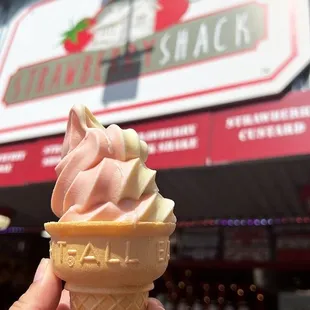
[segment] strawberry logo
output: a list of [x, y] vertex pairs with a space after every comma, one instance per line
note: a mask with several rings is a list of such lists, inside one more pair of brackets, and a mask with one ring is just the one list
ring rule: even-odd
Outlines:
[[156, 19], [156, 31], [161, 31], [173, 25], [178, 23], [183, 15], [185, 14], [188, 9], [189, 5], [189, 0], [159, 0], [158, 3], [159, 10], [158, 10]]
[[67, 53], [75, 53], [83, 51], [92, 39], [93, 35], [90, 31], [91, 25], [92, 27], [95, 23], [95, 19], [89, 18], [85, 18], [79, 22], [71, 29], [65, 33], [64, 33], [62, 42], [63, 46]]
[[[92, 26], [96, 24], [98, 16], [103, 12], [104, 8], [102, 8], [98, 14], [93, 18], [86, 18], [80, 21], [71, 29], [65, 33], [64, 33], [62, 42], [63, 46], [68, 54], [82, 52], [93, 39], [93, 33], [90, 31]], [[179, 22], [188, 9], [190, 0], [157, 0], [157, 4], [158, 10], [157, 10], [155, 31], [159, 32], [164, 30]], [[110, 3], [114, 1], [110, 1]]]

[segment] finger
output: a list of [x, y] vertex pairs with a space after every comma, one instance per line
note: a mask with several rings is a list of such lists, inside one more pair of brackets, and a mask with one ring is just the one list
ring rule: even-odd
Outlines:
[[68, 291], [67, 290], [63, 290], [61, 296], [59, 304], [57, 308], [57, 310], [70, 310], [70, 296]]
[[33, 282], [25, 294], [22, 295], [19, 300], [14, 303], [10, 309], [11, 310], [55, 310], [57, 307], [59, 302], [62, 289], [61, 280], [56, 277], [53, 272], [52, 267], [48, 259], [43, 259], [40, 264], [38, 268]]
[[149, 298], [148, 302], [148, 306], [147, 310], [165, 310], [161, 302], [158, 300], [154, 298]]

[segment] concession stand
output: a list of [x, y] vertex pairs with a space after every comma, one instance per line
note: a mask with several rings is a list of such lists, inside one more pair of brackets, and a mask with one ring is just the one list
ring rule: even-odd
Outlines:
[[5, 308], [28, 286], [36, 265], [42, 256], [47, 256], [49, 236], [43, 229], [43, 222], [57, 219], [50, 210], [50, 198], [56, 178], [54, 169], [59, 161], [68, 112], [74, 103], [86, 104], [104, 126], [117, 123], [123, 128], [134, 128], [149, 147], [148, 167], [158, 170], [157, 179], [162, 195], [174, 199], [178, 225], [171, 241], [171, 262], [167, 271], [156, 283], [153, 294], [163, 302], [166, 309], [252, 310], [300, 310], [309, 304], [310, 272], [310, 40], [309, 0], [233, 0], [229, 1], [211, 0], [90, 0], [86, 1], [66, 0], [34, 1], [12, 16], [0, 39], [0, 216], [9, 219], [0, 231], [0, 271], [0, 284], [9, 299], [0, 308]]

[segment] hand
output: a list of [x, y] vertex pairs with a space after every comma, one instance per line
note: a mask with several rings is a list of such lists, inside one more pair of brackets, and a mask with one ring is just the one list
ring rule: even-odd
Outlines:
[[[26, 293], [21, 296], [19, 300], [14, 303], [9, 310], [70, 310], [70, 299], [69, 292], [65, 290], [62, 290], [62, 285], [61, 280], [54, 275], [49, 259], [43, 259], [39, 265], [35, 275], [33, 283], [30, 286]], [[149, 301], [147, 310], [164, 310], [163, 306], [158, 300], [150, 298]]]

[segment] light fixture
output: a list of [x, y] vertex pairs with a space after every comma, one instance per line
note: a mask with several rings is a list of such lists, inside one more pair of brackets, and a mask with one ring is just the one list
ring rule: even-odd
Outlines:
[[41, 237], [44, 238], [50, 238], [50, 236], [47, 231], [43, 230], [41, 232]]
[[9, 226], [11, 222], [11, 220], [8, 216], [2, 215], [0, 215], [0, 231], [2, 230], [6, 230]]
[[[178, 227], [200, 227], [205, 226], [209, 227], [210, 226], [217, 227], [222, 226], [227, 227], [227, 226], [231, 227], [236, 226], [271, 226], [276, 225], [297, 223], [298, 224], [310, 223], [310, 217], [292, 217], [288, 218], [243, 218], [231, 219], [227, 218], [215, 219], [208, 219], [196, 221], [179, 221], [177, 224]], [[172, 241], [175, 242], [175, 240]]]

